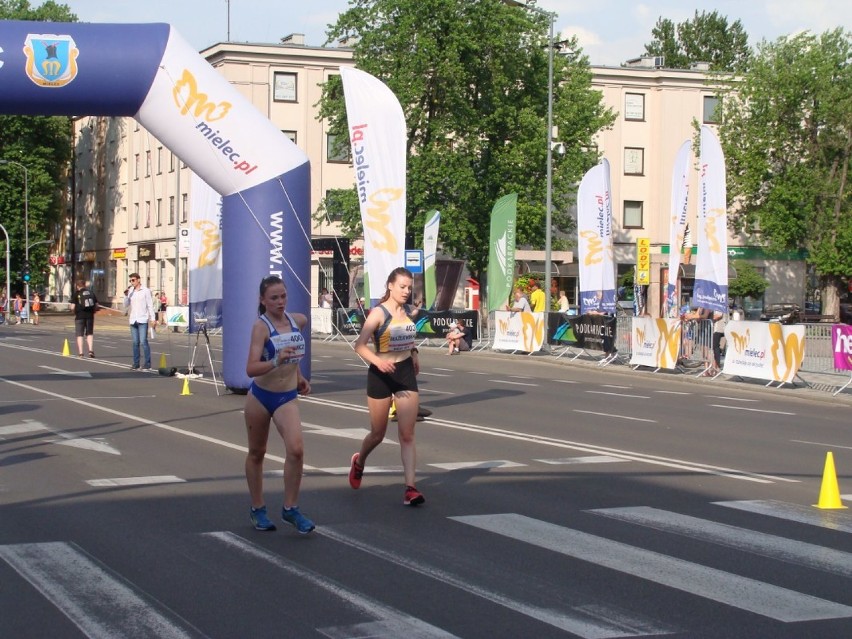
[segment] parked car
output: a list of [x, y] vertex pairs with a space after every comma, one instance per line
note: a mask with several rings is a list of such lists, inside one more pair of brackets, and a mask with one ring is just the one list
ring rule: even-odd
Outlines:
[[770, 304], [765, 306], [760, 316], [760, 321], [777, 321], [784, 324], [792, 324], [801, 322], [803, 315], [801, 309], [797, 304], [787, 303]]

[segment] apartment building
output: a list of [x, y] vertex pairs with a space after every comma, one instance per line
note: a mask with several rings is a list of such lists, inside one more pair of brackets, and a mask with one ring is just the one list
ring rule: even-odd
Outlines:
[[[79, 275], [92, 281], [99, 299], [118, 301], [130, 272], [139, 272], [151, 290], [165, 291], [170, 303], [186, 301], [187, 274], [186, 235], [192, 195], [190, 170], [133, 119], [83, 117], [76, 120], [71, 253]], [[602, 92], [605, 103], [619, 114], [613, 127], [598, 136], [598, 146], [610, 163], [612, 174], [613, 227], [619, 273], [632, 269], [636, 261], [636, 243], [641, 237], [650, 240], [652, 259], [648, 309], [657, 314], [668, 261], [672, 169], [679, 146], [696, 135], [693, 122], [713, 125], [718, 97], [706, 69], [668, 70], [660, 58], [635, 59], [620, 67], [593, 67], [593, 86]], [[344, 47], [309, 47], [298, 33], [283, 39], [280, 44], [218, 43], [200, 54], [309, 156], [311, 163], [311, 211], [315, 211], [328, 190], [351, 187], [354, 178], [347, 153], [340, 153], [317, 114], [322, 84], [342, 66], [352, 65], [352, 50]], [[750, 260], [771, 282], [766, 302], [802, 302], [806, 269], [799, 255], [767, 256], [759, 248], [747, 246], [742, 237], [729, 236], [730, 257]], [[310, 287], [315, 296], [322, 287], [332, 288], [326, 278], [332, 269], [330, 251], [321, 251], [312, 259]], [[331, 238], [339, 235], [339, 225], [328, 218], [312, 222], [312, 238]], [[576, 270], [569, 265], [557, 265], [552, 272], [567, 276], [559, 286], [576, 287]], [[689, 297], [692, 271], [689, 264], [682, 268], [683, 297]], [[694, 226], [698, 198], [692, 197], [689, 216]], [[349, 248], [351, 258], [358, 260], [361, 246], [356, 242]], [[698, 193], [697, 171], [689, 192]], [[58, 280], [51, 289], [61, 296]]]

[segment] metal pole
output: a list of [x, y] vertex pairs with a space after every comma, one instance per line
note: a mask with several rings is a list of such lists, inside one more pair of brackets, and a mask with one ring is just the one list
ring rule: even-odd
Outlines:
[[[25, 263], [29, 264], [29, 241], [28, 237], [29, 233], [28, 214], [28, 169], [22, 164], [19, 165], [23, 168], [25, 176]], [[25, 281], [25, 303], [27, 310], [27, 322], [31, 323], [30, 290], [29, 281]], [[30, 273], [32, 272], [31, 265], [30, 267]]]
[[547, 174], [546, 199], [545, 270], [545, 312], [550, 312], [551, 308], [551, 246], [552, 222], [551, 218], [552, 198], [552, 142], [553, 120], [553, 94], [554, 30], [555, 14], [550, 12], [550, 26], [548, 46], [548, 105], [547, 128]]
[[7, 322], [9, 321], [10, 295], [10, 242], [8, 233], [4, 226], [0, 223], [0, 228], [3, 232], [6, 238], [6, 291], [5, 295], [6, 299], [6, 306], [5, 310], [6, 316], [5, 318]]

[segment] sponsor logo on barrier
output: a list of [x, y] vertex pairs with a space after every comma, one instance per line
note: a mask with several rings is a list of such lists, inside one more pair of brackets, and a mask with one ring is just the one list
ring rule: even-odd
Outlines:
[[207, 94], [199, 90], [196, 78], [188, 69], [184, 69], [180, 79], [176, 82], [173, 91], [173, 99], [181, 115], [190, 115], [197, 123], [195, 128], [210, 144], [214, 148], [233, 163], [234, 170], [241, 171], [247, 175], [254, 171], [259, 166], [241, 158], [242, 154], [233, 147], [231, 140], [224, 135], [211, 123], [225, 118], [229, 115], [233, 105], [227, 99], [217, 102], [210, 100]]
[[41, 34], [27, 34], [23, 51], [26, 56], [26, 74], [37, 85], [50, 88], [63, 87], [75, 79], [78, 71], [77, 62], [79, 51], [73, 38], [67, 35]]

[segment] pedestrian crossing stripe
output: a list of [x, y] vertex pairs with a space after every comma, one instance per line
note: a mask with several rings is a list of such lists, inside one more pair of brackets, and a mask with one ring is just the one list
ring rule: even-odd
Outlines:
[[633, 546], [513, 513], [449, 517], [455, 521], [529, 544], [579, 560], [594, 564], [783, 622], [798, 622], [852, 617], [852, 607], [825, 600], [812, 596]]
[[844, 532], [852, 532], [852, 515], [841, 511], [816, 510], [812, 507], [771, 500], [745, 500], [737, 501], [713, 502], [717, 505], [753, 513], [776, 517], [809, 525], [818, 526]]

